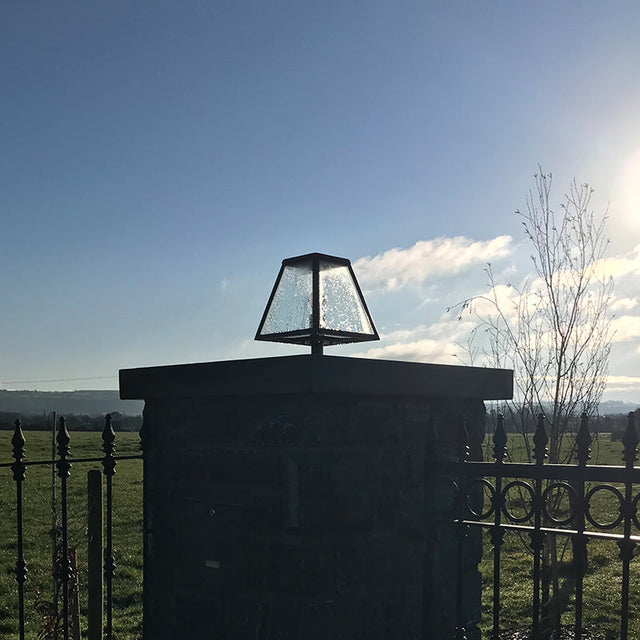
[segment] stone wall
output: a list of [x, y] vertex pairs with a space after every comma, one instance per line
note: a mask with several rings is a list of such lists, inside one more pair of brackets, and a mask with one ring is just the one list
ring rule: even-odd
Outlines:
[[[146, 518], [147, 530], [145, 638], [215, 638], [231, 640], [339, 640], [410, 640], [422, 638], [423, 614], [430, 638], [444, 637], [451, 630], [454, 583], [452, 544], [443, 531], [425, 530], [425, 439], [432, 423], [438, 432], [438, 455], [453, 456], [455, 424], [464, 418], [476, 442], [484, 433], [484, 409], [481, 401], [441, 400], [341, 394], [299, 394], [155, 399], [147, 400], [144, 413]], [[477, 565], [482, 550], [478, 540], [471, 538], [466, 559], [466, 618], [478, 620], [480, 596]]]

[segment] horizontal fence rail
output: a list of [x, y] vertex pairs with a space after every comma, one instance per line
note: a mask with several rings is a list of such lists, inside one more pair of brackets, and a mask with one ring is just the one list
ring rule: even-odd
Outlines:
[[[584, 637], [583, 620], [583, 583], [587, 566], [587, 551], [590, 540], [607, 540], [617, 543], [622, 571], [620, 591], [620, 640], [628, 640], [630, 564], [640, 539], [640, 524], [638, 516], [640, 468], [635, 466], [638, 438], [634, 423], [634, 414], [630, 412], [623, 440], [622, 466], [588, 465], [592, 439], [587, 416], [583, 414], [575, 445], [576, 464], [545, 464], [548, 438], [544, 426], [544, 416], [538, 416], [532, 463], [506, 463], [507, 441], [502, 415], [499, 419], [493, 439], [493, 462], [468, 461], [468, 444], [461, 433], [454, 460], [429, 459], [426, 480], [427, 495], [448, 496], [445, 500], [440, 499], [435, 517], [439, 523], [450, 525], [459, 542], [455, 638], [466, 638], [461, 606], [463, 586], [462, 573], [464, 542], [467, 531], [472, 527], [488, 530], [493, 548], [492, 640], [499, 640], [501, 629], [501, 596], [500, 583], [502, 562], [501, 551], [506, 531], [514, 531], [528, 536], [533, 555], [531, 621], [531, 639], [536, 640], [545, 637], [542, 627], [542, 556], [545, 539], [551, 536], [567, 536], [572, 543], [575, 575], [574, 637], [578, 640]], [[604, 497], [614, 502], [613, 516], [604, 521], [593, 504]]]
[[28, 572], [28, 564], [25, 556], [23, 511], [24, 507], [23, 484], [27, 476], [28, 468], [45, 465], [54, 466], [60, 482], [61, 538], [62, 547], [58, 565], [54, 569], [54, 578], [59, 580], [61, 586], [62, 614], [53, 623], [55, 636], [47, 636], [69, 640], [71, 631], [69, 591], [70, 581], [74, 578], [68, 536], [68, 494], [67, 485], [73, 465], [80, 463], [101, 463], [106, 486], [106, 518], [104, 555], [105, 609], [106, 622], [104, 640], [113, 640], [113, 580], [115, 569], [113, 542], [113, 478], [118, 460], [142, 460], [142, 453], [134, 455], [116, 455], [115, 443], [116, 435], [113, 429], [111, 415], [107, 413], [102, 434], [102, 450], [105, 455], [97, 457], [73, 458], [71, 454], [71, 438], [63, 415], [58, 419], [56, 433], [56, 451], [52, 458], [31, 461], [26, 458], [27, 444], [20, 420], [16, 420], [11, 442], [13, 462], [0, 463], [0, 469], [7, 468], [12, 471], [15, 483], [16, 527], [16, 561], [14, 571], [18, 587], [19, 640], [25, 640], [25, 584]]

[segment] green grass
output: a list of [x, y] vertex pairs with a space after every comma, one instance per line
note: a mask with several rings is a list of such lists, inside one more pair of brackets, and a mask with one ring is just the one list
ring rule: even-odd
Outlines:
[[[591, 638], [610, 640], [620, 637], [620, 609], [622, 564], [618, 557], [619, 550], [615, 541], [591, 540], [588, 545], [588, 567], [584, 582], [583, 609], [583, 623]], [[528, 551], [529, 535], [507, 532], [501, 552], [501, 629], [506, 639], [530, 627], [533, 592], [531, 578], [534, 556]], [[571, 542], [568, 537], [559, 535], [557, 541], [559, 564], [559, 589], [562, 612], [561, 625], [570, 629], [574, 623], [575, 599], [575, 572]], [[493, 564], [493, 548], [488, 530], [483, 535], [483, 557], [480, 567], [483, 578], [483, 617], [481, 626], [484, 638], [490, 634], [492, 623]], [[630, 570], [629, 638], [640, 639], [640, 557], [632, 560]], [[610, 441], [608, 434], [601, 435], [592, 445], [591, 464], [622, 465], [622, 443]], [[592, 499], [592, 512], [601, 521], [612, 521], [617, 515], [618, 503], [610, 493], [598, 493]], [[508, 445], [510, 461], [524, 461], [526, 456], [521, 436], [510, 435]], [[521, 498], [515, 493], [512, 502], [514, 512], [521, 506]], [[485, 459], [491, 460], [491, 441], [487, 437]], [[560, 503], [560, 514], [567, 511], [566, 500]], [[619, 526], [611, 531], [621, 533], [623, 527]], [[615, 485], [624, 492], [622, 485]]]
[[[141, 638], [142, 602], [142, 460], [118, 461], [114, 478], [113, 541], [116, 570], [114, 578], [114, 636], [116, 640]], [[23, 485], [24, 509], [24, 550], [28, 571], [25, 587], [25, 601], [27, 637], [36, 638], [43, 625], [43, 617], [38, 611], [38, 601], [51, 600], [52, 583], [51, 572], [52, 543], [49, 533], [52, 526], [52, 472], [49, 465], [28, 467]], [[15, 484], [10, 468], [0, 468], [0, 595], [0, 637], [9, 640], [17, 639], [18, 591], [14, 573], [17, 549]], [[80, 586], [81, 627], [86, 634], [87, 533], [87, 473], [89, 469], [102, 469], [100, 463], [74, 463], [68, 480], [69, 524], [69, 546], [77, 548], [78, 571]], [[71, 432], [71, 458], [102, 457], [100, 432]], [[25, 432], [27, 461], [51, 459], [51, 433], [38, 431]], [[120, 432], [116, 437], [116, 455], [138, 454], [140, 450], [138, 434]], [[0, 431], [0, 462], [11, 462], [11, 431]], [[56, 493], [60, 510], [60, 479], [56, 477]]]

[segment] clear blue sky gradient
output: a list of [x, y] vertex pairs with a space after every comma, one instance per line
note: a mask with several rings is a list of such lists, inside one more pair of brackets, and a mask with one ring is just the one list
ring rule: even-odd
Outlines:
[[[596, 206], [610, 206], [611, 255], [622, 255], [640, 244], [640, 200], [619, 181], [640, 163], [640, 63], [640, 3], [546, 0], [537, 3], [489, 2], [271, 1], [9, 2], [0, 5], [0, 212], [2, 247], [0, 254], [0, 381], [8, 388], [116, 388], [118, 368], [170, 363], [298, 353], [300, 349], [251, 342], [281, 259], [314, 250], [357, 259], [440, 237], [487, 241], [506, 234], [514, 238], [514, 253], [527, 257], [514, 209], [522, 208], [538, 162], [554, 173], [560, 192], [573, 176], [596, 186]], [[382, 332], [437, 322], [449, 305], [482, 289], [482, 263], [458, 275], [446, 298], [431, 283], [391, 296], [374, 293], [368, 302]], [[637, 336], [632, 334], [610, 373], [640, 376]]]

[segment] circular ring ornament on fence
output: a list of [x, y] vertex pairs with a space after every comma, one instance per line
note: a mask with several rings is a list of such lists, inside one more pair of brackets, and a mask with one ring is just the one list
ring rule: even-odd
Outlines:
[[[542, 494], [543, 513], [546, 519], [555, 524], [561, 526], [569, 524], [575, 517], [575, 506], [577, 502], [577, 494], [575, 490], [568, 482], [561, 481], [552, 483], [546, 488]], [[569, 503], [568, 516], [564, 518], [558, 518], [552, 515], [549, 509], [548, 501], [554, 489], [563, 489], [569, 497]], [[560, 503], [562, 502], [562, 498], [560, 498]]]
[[[478, 519], [483, 520], [492, 515], [495, 509], [495, 488], [489, 481], [484, 478], [475, 479], [467, 483], [467, 489], [465, 499], [466, 503], [466, 507], [471, 514]], [[471, 504], [470, 488], [474, 486], [480, 486], [482, 493], [482, 500], [480, 506], [480, 511], [476, 511]], [[482, 511], [482, 506], [484, 503], [485, 493], [485, 489], [488, 489], [488, 497], [487, 501], [490, 507], [485, 511]]]
[[632, 503], [633, 507], [633, 521], [636, 527], [636, 528], [640, 529], [640, 523], [638, 517], [638, 505], [640, 498], [640, 493], [636, 495], [636, 496]]
[[[502, 510], [504, 514], [511, 522], [518, 523], [522, 523], [526, 522], [532, 518], [534, 513], [534, 489], [527, 483], [521, 480], [517, 480], [509, 483], [505, 486], [502, 492], [502, 500], [503, 506]], [[507, 498], [508, 492], [517, 487], [529, 494], [529, 509], [522, 515], [518, 516], [509, 509], [509, 502]], [[522, 498], [521, 503], [522, 508], [525, 509], [525, 500]]]
[[[605, 530], [614, 528], [622, 522], [623, 518], [622, 507], [624, 502], [624, 498], [621, 492], [613, 486], [609, 485], [598, 485], [591, 489], [585, 496], [585, 515], [587, 519], [594, 527]], [[591, 514], [591, 500], [594, 495], [601, 491], [606, 491], [612, 493], [617, 499], [619, 503], [619, 512], [617, 517], [613, 520], [607, 523], [600, 522]]]
[[457, 501], [457, 497], [459, 493], [459, 487], [457, 483], [449, 478], [445, 477], [437, 477], [430, 480], [427, 485], [427, 491], [430, 491], [432, 498], [432, 503], [435, 514], [441, 516], [453, 514]]

